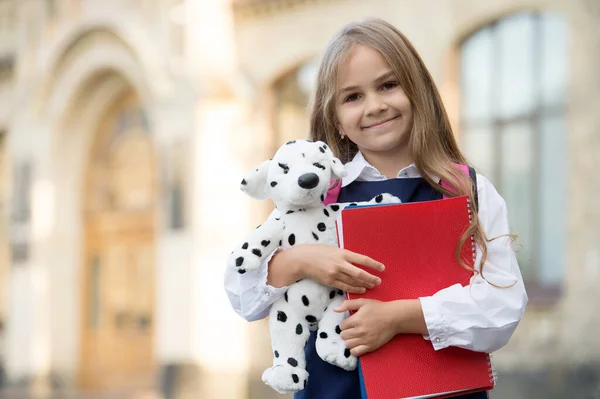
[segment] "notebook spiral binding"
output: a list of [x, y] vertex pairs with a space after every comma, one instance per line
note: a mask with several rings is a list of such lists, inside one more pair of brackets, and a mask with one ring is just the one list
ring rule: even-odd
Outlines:
[[[476, 245], [474, 235], [471, 235], [472, 256], [473, 263], [473, 267], [475, 266], [476, 258]], [[469, 197], [467, 200], [467, 205], [469, 216], [469, 224], [471, 224], [473, 218], [472, 213], [471, 201]]]
[[[488, 375], [490, 379], [489, 381], [495, 385], [497, 384], [498, 378], [497, 371], [493, 365], [492, 360], [492, 354], [488, 354], [488, 363], [487, 361], [488, 369]], [[473, 267], [475, 266], [476, 258], [476, 245], [474, 235], [471, 235], [472, 251]], [[467, 205], [469, 216], [469, 221], [471, 225], [473, 217], [472, 215], [473, 211], [472, 212], [471, 200], [467, 198]]]

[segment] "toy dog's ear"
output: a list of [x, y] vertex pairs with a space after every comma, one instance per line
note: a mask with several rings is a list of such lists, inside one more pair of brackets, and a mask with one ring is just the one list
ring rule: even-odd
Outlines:
[[240, 186], [241, 190], [253, 198], [263, 200], [268, 197], [267, 186], [266, 187], [267, 174], [271, 161], [268, 160], [261, 163], [258, 167], [247, 173], [242, 180]]
[[345, 168], [341, 161], [337, 158], [332, 156], [331, 166], [332, 172], [333, 175], [339, 179], [341, 179], [346, 176], [346, 173]]
[[332, 178], [334, 177], [340, 179], [346, 175], [345, 168], [341, 161], [333, 155], [333, 153], [329, 147], [323, 142], [319, 140], [318, 145], [323, 148], [327, 155], [329, 155], [331, 168], [333, 174]]

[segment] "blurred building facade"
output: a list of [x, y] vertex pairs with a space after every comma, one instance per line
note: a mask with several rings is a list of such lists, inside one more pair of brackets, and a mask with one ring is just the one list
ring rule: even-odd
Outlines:
[[307, 135], [306, 109], [319, 58], [329, 38], [345, 23], [371, 16], [384, 17], [410, 37], [437, 82], [464, 152], [507, 200], [513, 228], [520, 237], [519, 258], [531, 300], [526, 315], [509, 345], [493, 356], [501, 381], [495, 397], [534, 398], [600, 395], [599, 293], [600, 265], [600, 181], [595, 174], [600, 168], [600, 52], [600, 2], [593, 0], [562, 2], [547, 0], [371, 0], [210, 0], [43, 0], [32, 2], [0, 0], [0, 281], [3, 287], [0, 302], [0, 357], [6, 385], [32, 385], [41, 380], [61, 388], [124, 390], [151, 387], [175, 397], [228, 398], [277, 398], [259, 378], [272, 359], [266, 322], [245, 323], [231, 311], [222, 288], [223, 265], [231, 246], [269, 213], [269, 205], [244, 198], [236, 187], [243, 172], [271, 155], [280, 143]]

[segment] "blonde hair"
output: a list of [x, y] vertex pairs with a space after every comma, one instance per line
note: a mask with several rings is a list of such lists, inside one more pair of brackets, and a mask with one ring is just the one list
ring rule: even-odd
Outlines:
[[[468, 195], [474, 205], [474, 195], [470, 177], [460, 170], [456, 164], [468, 165], [467, 161], [458, 148], [448, 117], [433, 79], [414, 47], [406, 37], [392, 25], [380, 19], [370, 19], [363, 22], [348, 24], [330, 41], [323, 56], [318, 74], [316, 91], [311, 105], [310, 126], [311, 139], [324, 141], [328, 143], [335, 155], [345, 163], [351, 160], [358, 151], [358, 147], [348, 139], [342, 139], [339, 133], [335, 107], [335, 100], [339, 68], [348, 58], [355, 45], [361, 45], [377, 50], [391, 68], [404, 92], [411, 102], [413, 113], [413, 121], [408, 144], [415, 163], [426, 181], [436, 190], [449, 196]], [[462, 266], [472, 271], [460, 256], [460, 250], [465, 242], [472, 234], [483, 253], [480, 270], [481, 274], [487, 255], [487, 238], [477, 216], [477, 212], [473, 212], [472, 222], [468, 230], [462, 236], [456, 249], [456, 257]], [[431, 178], [432, 174], [451, 185], [452, 190], [447, 190]]]

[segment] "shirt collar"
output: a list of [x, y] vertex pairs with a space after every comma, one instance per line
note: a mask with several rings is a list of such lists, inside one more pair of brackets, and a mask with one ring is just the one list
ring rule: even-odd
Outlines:
[[[364, 158], [363, 154], [359, 151], [349, 163], [345, 163], [346, 175], [342, 180], [342, 187], [344, 187], [355, 181], [376, 181], [387, 180], [386, 176], [382, 174]], [[397, 178], [418, 178], [423, 176], [414, 163], [398, 171]], [[432, 179], [435, 181], [439, 181], [438, 177], [431, 175]]]

